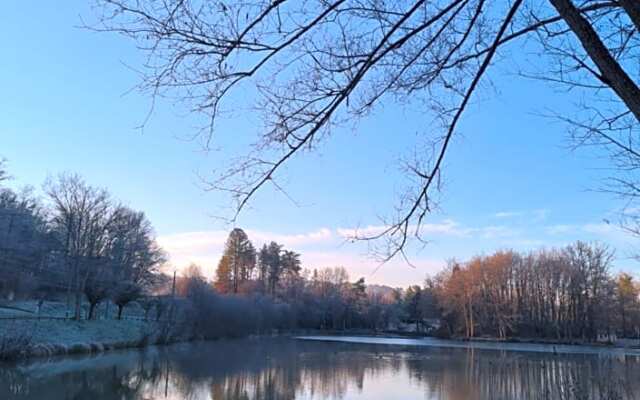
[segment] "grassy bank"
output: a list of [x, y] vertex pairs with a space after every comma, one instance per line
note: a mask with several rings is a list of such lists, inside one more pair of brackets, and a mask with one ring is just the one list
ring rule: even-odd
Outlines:
[[90, 353], [119, 348], [140, 346], [153, 340], [154, 324], [141, 321], [114, 321], [108, 320], [100, 321], [72, 321], [68, 320], [34, 319], [32, 320], [22, 320], [2, 321], [2, 328], [0, 328], [0, 359], [9, 359], [79, 353]]
[[39, 302], [32, 300], [5, 302], [0, 303], [0, 359], [6, 360], [50, 355], [99, 352], [112, 349], [140, 347], [152, 344], [160, 344], [191, 340], [213, 340], [223, 338], [268, 334], [285, 331], [295, 327], [295, 318], [287, 305], [275, 303], [270, 298], [258, 297], [219, 296], [204, 280], [195, 279], [188, 286], [188, 296], [171, 300], [158, 299], [154, 308], [145, 308], [134, 302], [127, 305], [120, 320], [114, 304], [104, 300], [93, 312], [94, 319], [87, 320], [88, 304], [82, 306], [82, 320], [70, 320], [72, 302], [60, 301]]
[[171, 324], [147, 320], [136, 313], [135, 309], [121, 320], [111, 319], [84, 320], [76, 321], [65, 318], [66, 308], [64, 303], [54, 302], [47, 302], [41, 305], [39, 314], [34, 302], [20, 302], [22, 303], [4, 304], [0, 305], [0, 360], [8, 360], [32, 357], [39, 357], [66, 354], [87, 353], [95, 353], [113, 349], [139, 347], [151, 344], [174, 342], [188, 339], [188, 334], [183, 333], [177, 323]]

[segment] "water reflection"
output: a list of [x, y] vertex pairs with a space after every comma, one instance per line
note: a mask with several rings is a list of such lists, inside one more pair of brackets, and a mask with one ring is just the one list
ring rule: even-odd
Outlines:
[[339, 343], [306, 342], [289, 339], [256, 339], [180, 345], [170, 347], [112, 353], [94, 357], [79, 357], [0, 366], [0, 399], [92, 399], [246, 400], [385, 399], [410, 398], [448, 400], [528, 399], [640, 399], [640, 358], [631, 356], [559, 355], [462, 349], [417, 348]]

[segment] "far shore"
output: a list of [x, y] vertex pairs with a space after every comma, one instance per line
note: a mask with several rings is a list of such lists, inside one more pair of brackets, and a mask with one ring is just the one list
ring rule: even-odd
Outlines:
[[346, 334], [342, 335], [305, 335], [295, 336], [296, 339], [330, 342], [379, 345], [409, 346], [422, 347], [457, 348], [484, 350], [528, 352], [558, 354], [578, 354], [635, 356], [640, 357], [640, 348], [634, 347], [626, 347], [593, 343], [576, 343], [570, 344], [562, 343], [513, 341], [489, 339], [470, 340], [466, 339], [439, 339], [428, 336], [419, 337], [415, 336], [409, 337], [398, 335], [378, 335], [374, 336]]
[[346, 329], [348, 330], [306, 330], [306, 332], [312, 332], [321, 335], [323, 334], [341, 336], [345, 335], [350, 336], [365, 336], [389, 338], [429, 338], [465, 342], [488, 342], [511, 343], [522, 343], [560, 345], [579, 345], [630, 348], [636, 348], [640, 349], [640, 338], [627, 338], [621, 339], [616, 343], [612, 342], [594, 341], [574, 339], [556, 339], [552, 338], [518, 337], [516, 336], [504, 338], [485, 336], [479, 336], [471, 338], [460, 336], [442, 337], [425, 333], [420, 333], [396, 330]]

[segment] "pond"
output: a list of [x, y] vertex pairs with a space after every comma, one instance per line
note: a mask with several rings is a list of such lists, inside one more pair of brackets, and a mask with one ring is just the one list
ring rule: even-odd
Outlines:
[[596, 348], [584, 351], [568, 351], [547, 346], [546, 351], [532, 350], [527, 346], [505, 349], [499, 344], [476, 347], [453, 342], [441, 341], [418, 343], [412, 340], [314, 337], [305, 339], [285, 338], [238, 339], [112, 352], [94, 356], [65, 357], [0, 365], [0, 399], [103, 399], [236, 400], [395, 399], [458, 400], [539, 399], [640, 399], [640, 356], [632, 352], [612, 351]]

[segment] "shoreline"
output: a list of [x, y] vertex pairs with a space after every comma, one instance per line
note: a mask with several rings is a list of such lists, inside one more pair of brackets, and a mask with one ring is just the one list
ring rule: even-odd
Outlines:
[[403, 337], [348, 335], [298, 335], [293, 337], [298, 340], [304, 340], [358, 344], [441, 348], [449, 348], [496, 351], [531, 352], [541, 353], [558, 354], [615, 355], [627, 355], [640, 357], [640, 348], [624, 347], [609, 345], [585, 344], [564, 344], [502, 341], [490, 340], [474, 340], [440, 339], [432, 337]]
[[[0, 331], [0, 361], [10, 362], [58, 356], [105, 353], [113, 350], [134, 349], [200, 341], [212, 341], [224, 339], [223, 337], [205, 339], [192, 336], [182, 331], [178, 325], [173, 332], [168, 332], [156, 321], [64, 321], [52, 325], [41, 320], [32, 320], [29, 324], [44, 326], [51, 329], [46, 329], [47, 339], [29, 339], [21, 344], [19, 340], [24, 337], [25, 328], [15, 330], [13, 334]], [[640, 345], [634, 338], [632, 346], [622, 346], [611, 343], [596, 343], [581, 341], [562, 341], [532, 338], [513, 338], [503, 339], [484, 337], [468, 339], [464, 338], [451, 338], [445, 339], [411, 333], [389, 331], [383, 332], [361, 330], [347, 331], [325, 330], [294, 330], [286, 332], [254, 334], [246, 336], [250, 338], [280, 336], [300, 340], [311, 340], [360, 344], [376, 344], [452, 348], [465, 348], [486, 350], [531, 351], [564, 354], [596, 354], [604, 352], [621, 353], [640, 356]], [[109, 337], [109, 332], [102, 336], [91, 334], [91, 327], [99, 329], [106, 327], [114, 332], [119, 326], [129, 328], [124, 337], [116, 335]], [[74, 335], [72, 339], [52, 341], [48, 335], [54, 336], [61, 327], [76, 333], [83, 332], [86, 336]], [[14, 348], [6, 345], [7, 339], [15, 341]], [[30, 322], [23, 321], [24, 326]], [[105, 334], [104, 329], [99, 332]]]
[[614, 349], [618, 348], [621, 349], [640, 350], [640, 338], [629, 338], [619, 339], [619, 342], [625, 341], [627, 344], [619, 344], [611, 342], [594, 342], [576, 339], [569, 340], [529, 337], [509, 337], [505, 339], [501, 339], [496, 337], [475, 337], [471, 338], [459, 337], [451, 337], [447, 338], [410, 332], [392, 331], [384, 331], [348, 330], [344, 331], [336, 330], [301, 330], [305, 333], [296, 336], [336, 336], [365, 337], [386, 338], [393, 339], [397, 338], [402, 339], [429, 339], [465, 343], [503, 343], [522, 344], [579, 346], [610, 348]]
[[192, 340], [179, 326], [168, 329], [161, 324], [153, 321], [117, 320], [86, 320], [76, 321], [66, 320], [34, 319], [32, 320], [15, 320], [0, 327], [0, 360], [9, 362], [27, 359], [80, 354], [97, 354], [113, 350], [143, 348], [152, 345], [172, 344]]

